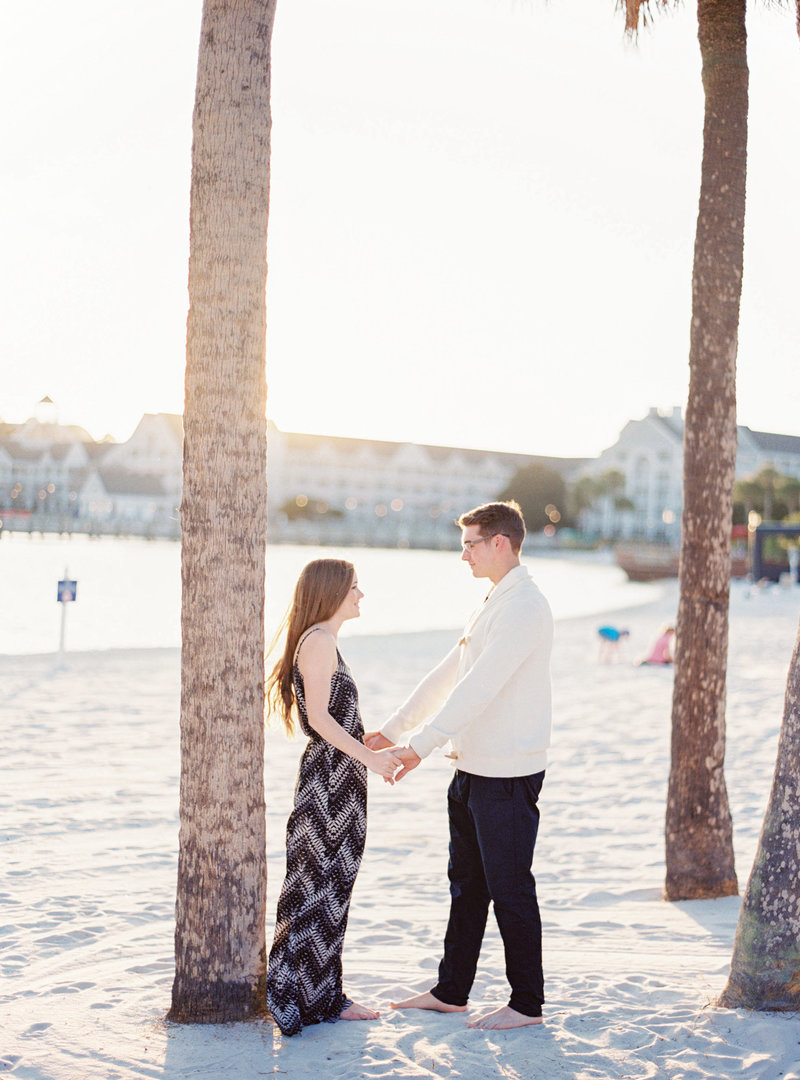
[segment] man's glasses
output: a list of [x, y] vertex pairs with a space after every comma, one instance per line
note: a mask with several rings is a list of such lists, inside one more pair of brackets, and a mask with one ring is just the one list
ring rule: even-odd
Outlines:
[[463, 541], [461, 547], [463, 552], [471, 552], [475, 546], [486, 541], [491, 539], [498, 534], [508, 538], [509, 534], [498, 533], [472, 541]]

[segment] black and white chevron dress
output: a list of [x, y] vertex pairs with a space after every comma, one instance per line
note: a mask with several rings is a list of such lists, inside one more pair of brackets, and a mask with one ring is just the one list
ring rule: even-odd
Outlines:
[[[304, 1026], [325, 1021], [334, 1022], [351, 1002], [342, 992], [342, 951], [352, 890], [364, 849], [366, 833], [367, 768], [320, 737], [308, 724], [302, 676], [295, 661], [293, 680], [301, 727], [310, 740], [301, 760], [295, 792], [294, 809], [287, 823], [287, 872], [278, 904], [274, 941], [269, 958], [267, 981], [267, 1004], [283, 1035], [298, 1034]], [[359, 711], [357, 689], [349, 669], [337, 649], [338, 666], [331, 680], [329, 713], [353, 738], [362, 739], [364, 731]]]

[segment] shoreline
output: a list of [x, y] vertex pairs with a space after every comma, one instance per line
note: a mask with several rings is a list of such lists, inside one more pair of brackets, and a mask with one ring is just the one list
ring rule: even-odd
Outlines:
[[[110, 648], [180, 648], [180, 582], [179, 551], [170, 545], [116, 541], [105, 544], [13, 544], [0, 551], [5, 577], [4, 620], [0, 630], [0, 655], [17, 656], [56, 653], [60, 642], [61, 605], [56, 602], [56, 585], [65, 575], [77, 581], [77, 599], [66, 614], [66, 645], [68, 652], [105, 651]], [[450, 552], [353, 550], [344, 556], [354, 559], [366, 598], [359, 626], [348, 629], [347, 636], [462, 627], [473, 609], [482, 602], [487, 588], [470, 576], [459, 557]], [[652, 594], [652, 586], [629, 586], [622, 571], [607, 562], [568, 556], [534, 559], [527, 560], [531, 573], [549, 600], [556, 618], [626, 606], [635, 600], [645, 603]], [[265, 630], [269, 644], [289, 601], [300, 569], [311, 559], [333, 551], [279, 544], [267, 554]]]
[[[642, 610], [664, 604], [665, 598], [663, 594], [658, 596], [642, 599], [638, 603], [600, 609], [582, 614], [570, 614], [554, 618], [556, 627], [565, 626], [590, 620], [607, 623], [607, 616], [613, 616], [617, 619], [625, 617], [633, 617]], [[381, 630], [370, 632], [347, 633], [347, 628], [340, 639], [348, 645], [355, 641], [387, 641], [395, 638], [406, 639], [421, 638], [426, 636], [461, 635], [463, 625], [432, 627], [416, 630], [407, 629]], [[178, 645], [130, 646], [110, 646], [106, 648], [86, 649], [65, 649], [65, 660], [107, 655], [141, 654], [180, 654], [182, 648]], [[54, 660], [58, 658], [58, 649], [46, 652], [0, 652], [0, 666], [7, 662], [16, 662]]]

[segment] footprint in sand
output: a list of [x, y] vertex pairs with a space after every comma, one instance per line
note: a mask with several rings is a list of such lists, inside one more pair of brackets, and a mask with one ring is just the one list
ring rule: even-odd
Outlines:
[[88, 931], [82, 930], [74, 930], [64, 934], [59, 934], [49, 935], [38, 939], [38, 944], [51, 944], [61, 946], [61, 947], [78, 944], [89, 939], [94, 939], [97, 935]]
[[61, 984], [53, 987], [51, 992], [55, 994], [65, 994], [78, 993], [86, 989], [93, 988], [96, 984], [92, 982], [78, 982], [74, 983]]
[[32, 1025], [22, 1033], [23, 1037], [39, 1037], [53, 1025], [48, 1022], [41, 1022]]

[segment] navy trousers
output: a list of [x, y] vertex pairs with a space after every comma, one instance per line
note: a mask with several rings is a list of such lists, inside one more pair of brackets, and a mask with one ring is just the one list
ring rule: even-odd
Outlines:
[[531, 867], [539, 822], [538, 799], [545, 773], [509, 778], [492, 778], [456, 771], [447, 794], [450, 831], [449, 871], [451, 906], [437, 986], [431, 992], [445, 1004], [466, 1005], [475, 975], [491, 900], [504, 946], [507, 978], [511, 987], [510, 1007], [527, 1016], [541, 1016], [544, 997], [541, 952], [541, 920]]

